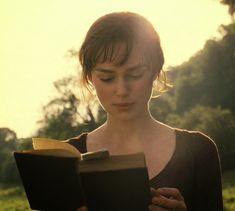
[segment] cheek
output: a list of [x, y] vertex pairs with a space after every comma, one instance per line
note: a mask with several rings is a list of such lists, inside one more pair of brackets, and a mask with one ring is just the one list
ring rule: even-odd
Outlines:
[[152, 82], [148, 80], [144, 81], [140, 82], [142, 83], [136, 84], [135, 91], [134, 90], [136, 98], [137, 99], [139, 99], [139, 101], [145, 104], [148, 103], [151, 98], [152, 94]]
[[93, 81], [93, 85], [95, 89], [97, 96], [99, 100], [102, 104], [106, 102], [103, 102], [108, 99], [110, 99], [110, 98], [112, 94], [112, 93], [111, 89], [106, 86], [105, 84], [101, 83], [98, 81]]
[[140, 81], [140, 82], [136, 84], [135, 88], [135, 92], [139, 94], [144, 95], [143, 98], [144, 96], [148, 97], [149, 94], [151, 96], [153, 84], [152, 80], [143, 80], [145, 81]]
[[110, 90], [106, 88], [103, 88], [103, 89], [100, 87], [96, 89], [96, 93], [99, 99], [101, 100], [104, 99], [102, 100], [109, 99], [111, 95], [112, 95]]

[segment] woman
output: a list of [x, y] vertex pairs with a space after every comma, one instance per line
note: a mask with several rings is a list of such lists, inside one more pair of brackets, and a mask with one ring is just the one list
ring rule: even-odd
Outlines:
[[102, 126], [89, 133], [85, 133], [68, 141], [75, 146], [82, 152], [93, 151], [103, 148], [108, 149], [111, 154], [125, 154], [143, 151], [146, 157], [152, 197], [152, 202], [149, 206], [149, 210], [175, 210], [179, 211], [192, 210], [214, 210], [222, 210], [221, 178], [220, 165], [216, 146], [212, 140], [202, 133], [173, 128], [159, 122], [152, 117], [149, 110], [149, 103], [152, 93], [153, 81], [158, 81], [164, 62], [159, 36], [149, 21], [137, 14], [128, 12], [119, 12], [105, 15], [97, 20], [90, 28], [82, 45], [79, 54], [80, 63], [83, 69], [83, 79], [87, 86], [94, 88], [101, 105], [107, 113], [107, 120]]

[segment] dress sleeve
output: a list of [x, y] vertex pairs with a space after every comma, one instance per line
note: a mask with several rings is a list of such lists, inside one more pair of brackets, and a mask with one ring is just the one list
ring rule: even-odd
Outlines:
[[72, 145], [76, 148], [82, 153], [86, 153], [87, 151], [87, 147], [86, 143], [87, 133], [83, 133], [77, 137], [71, 138], [65, 141], [68, 143]]
[[195, 156], [194, 154], [195, 162], [195, 186], [194, 195], [195, 193], [194, 199], [195, 211], [222, 211], [223, 209], [222, 187], [221, 176], [221, 169], [219, 156], [218, 151], [216, 145], [210, 138], [205, 135], [201, 133], [194, 133], [194, 148]]

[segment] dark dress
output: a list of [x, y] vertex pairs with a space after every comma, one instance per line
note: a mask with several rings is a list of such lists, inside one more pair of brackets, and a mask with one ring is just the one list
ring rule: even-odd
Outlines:
[[[188, 211], [223, 211], [223, 206], [222, 191], [221, 178], [220, 163], [217, 148], [214, 142], [210, 138], [199, 132], [175, 129], [176, 137], [176, 148], [170, 160], [162, 171], [157, 175], [150, 179], [150, 186], [157, 188], [160, 187], [171, 187], [178, 188], [183, 195]], [[69, 143], [78, 148], [81, 153], [87, 152], [86, 140], [87, 134], [83, 133], [78, 137], [67, 140]]]

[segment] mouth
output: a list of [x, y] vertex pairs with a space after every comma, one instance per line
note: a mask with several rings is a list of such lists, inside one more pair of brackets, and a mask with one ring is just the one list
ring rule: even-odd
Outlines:
[[131, 108], [134, 103], [128, 103], [130, 102], [126, 103], [115, 103], [112, 105], [119, 109], [126, 109], [124, 110]]

